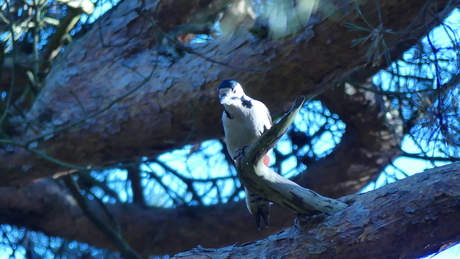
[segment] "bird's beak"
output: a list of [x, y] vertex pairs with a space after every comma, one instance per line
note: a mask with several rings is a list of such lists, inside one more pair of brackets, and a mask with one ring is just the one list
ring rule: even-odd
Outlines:
[[228, 103], [229, 99], [227, 94], [223, 95], [219, 95], [220, 104], [221, 104], [223, 105]]
[[219, 100], [221, 104], [226, 104], [228, 102], [229, 96], [229, 90], [225, 89], [223, 89], [219, 91]]

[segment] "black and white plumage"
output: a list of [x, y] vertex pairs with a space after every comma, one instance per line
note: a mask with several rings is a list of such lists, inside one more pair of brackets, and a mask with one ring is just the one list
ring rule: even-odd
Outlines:
[[[263, 132], [271, 127], [272, 123], [271, 117], [268, 109], [263, 103], [246, 95], [241, 85], [234, 79], [223, 80], [218, 87], [218, 93], [220, 102], [224, 107], [224, 111], [222, 115], [222, 120], [228, 152], [233, 159], [236, 156], [237, 152], [244, 147], [249, 145], [257, 140], [261, 136]], [[245, 188], [246, 192], [246, 204], [248, 209], [253, 216], [258, 229], [260, 229], [260, 217], [268, 228], [269, 220], [269, 201], [251, 192]]]

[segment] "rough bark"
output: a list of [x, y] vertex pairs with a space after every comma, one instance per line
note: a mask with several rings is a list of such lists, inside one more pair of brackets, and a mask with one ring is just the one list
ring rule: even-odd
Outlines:
[[346, 209], [332, 215], [314, 218], [298, 218], [294, 227], [282, 231], [263, 240], [216, 249], [208, 249], [200, 247], [177, 255], [172, 258], [344, 258], [348, 259], [359, 258], [416, 258], [440, 251], [454, 242], [460, 241], [460, 224], [458, 220], [458, 214], [460, 210], [460, 188], [458, 179], [460, 175], [460, 163], [454, 163], [449, 165], [429, 170], [385, 186], [376, 190], [364, 194], [347, 196], [340, 200], [352, 204]]
[[[24, 144], [33, 139], [28, 147], [68, 163], [72, 163], [82, 167], [99, 166], [161, 153], [184, 145], [222, 136], [219, 121], [220, 110], [215, 97], [215, 85], [224, 78], [235, 77], [246, 86], [250, 95], [256, 96], [267, 104], [274, 114], [280, 113], [294, 97], [320, 87], [331, 86], [367, 63], [366, 53], [370, 43], [366, 42], [355, 47], [350, 47], [352, 40], [363, 36], [363, 33], [349, 31], [343, 27], [345, 23], [363, 24], [363, 18], [359, 16], [351, 2], [323, 2], [300, 34], [278, 40], [265, 40], [257, 41], [243, 28], [235, 32], [231, 39], [217, 39], [206, 44], [192, 46], [195, 50], [215, 59], [239, 67], [259, 70], [239, 70], [217, 65], [190, 54], [175, 62], [156, 56], [149, 24], [133, 10], [141, 5], [134, 1], [124, 1], [102, 18], [86, 36], [67, 49], [60, 61], [55, 64], [47, 78], [47, 84], [27, 117], [43, 125], [25, 133], [18, 141]], [[390, 48], [411, 35], [427, 33], [423, 24], [438, 20], [430, 15], [425, 16], [419, 1], [411, 0], [404, 1], [388, 0], [380, 2], [384, 28], [400, 32], [385, 34], [385, 42]], [[1, 185], [23, 184], [67, 169], [34, 154], [21, 147], [17, 147], [13, 152], [0, 151]], [[148, 3], [144, 8], [158, 12], [155, 16], [162, 27], [167, 29], [176, 24], [184, 23], [197, 7], [197, 3], [193, 1], [185, 5], [172, 1], [160, 1], [160, 7], [156, 2]], [[375, 1], [367, 1], [359, 6], [367, 21], [376, 26], [380, 24], [377, 18]], [[142, 87], [127, 97], [117, 102], [97, 117], [90, 117], [118, 98], [141, 84], [145, 78], [139, 75], [147, 76], [155, 67], [155, 73]], [[445, 8], [448, 1], [436, 1], [436, 13], [442, 18], [453, 9], [452, 5]], [[55, 131], [81, 121], [69, 130]], [[174, 15], [168, 8], [174, 7]]]

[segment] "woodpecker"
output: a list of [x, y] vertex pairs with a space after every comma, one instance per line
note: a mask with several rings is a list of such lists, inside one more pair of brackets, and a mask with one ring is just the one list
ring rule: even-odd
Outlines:
[[[232, 158], [235, 158], [237, 152], [244, 147], [249, 145], [257, 140], [261, 136], [263, 132], [271, 127], [272, 123], [270, 113], [266, 106], [261, 102], [246, 95], [241, 85], [235, 79], [229, 79], [221, 82], [218, 88], [218, 92], [220, 103], [225, 107], [222, 116], [222, 120], [227, 148], [228, 152]], [[269, 201], [253, 193], [245, 188], [246, 194], [245, 200], [247, 208], [254, 218], [257, 228], [260, 229], [260, 218], [262, 218], [266, 227], [268, 227], [269, 221]], [[268, 155], [264, 159], [264, 164], [268, 165]]]

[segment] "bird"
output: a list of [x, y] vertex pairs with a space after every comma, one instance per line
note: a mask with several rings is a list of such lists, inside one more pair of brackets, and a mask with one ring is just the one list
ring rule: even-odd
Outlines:
[[[267, 107], [261, 102], [246, 95], [240, 83], [234, 79], [222, 80], [218, 87], [218, 95], [220, 103], [224, 106], [224, 110], [222, 114], [222, 121], [227, 149], [230, 156], [234, 159], [238, 151], [256, 141], [266, 130], [270, 129], [272, 122], [271, 116]], [[260, 225], [261, 217], [267, 229], [269, 225], [269, 212], [270, 202], [267, 200], [253, 193], [245, 187], [246, 195], [245, 199], [247, 208], [252, 215], [256, 224], [256, 228], [260, 230]], [[269, 160], [267, 155], [263, 160], [264, 164], [268, 166]]]

